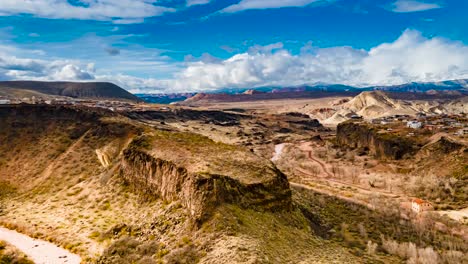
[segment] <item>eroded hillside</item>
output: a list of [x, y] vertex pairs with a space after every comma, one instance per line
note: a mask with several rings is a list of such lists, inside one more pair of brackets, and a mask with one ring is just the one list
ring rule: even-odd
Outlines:
[[2, 186], [1, 210], [0, 220], [3, 225], [29, 235], [51, 241], [81, 255], [86, 262], [113, 263], [220, 263], [269, 263], [346, 261], [359, 263], [360, 259], [338, 244], [318, 238], [311, 227], [310, 221], [293, 203], [287, 177], [271, 163], [243, 147], [218, 143], [200, 135], [168, 129], [164, 131], [108, 111], [77, 107], [17, 105], [0, 107], [0, 178]]

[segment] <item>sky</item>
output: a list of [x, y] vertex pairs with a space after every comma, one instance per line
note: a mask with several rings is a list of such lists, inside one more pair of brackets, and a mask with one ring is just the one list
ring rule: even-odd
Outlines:
[[0, 80], [87, 81], [110, 81], [134, 93], [161, 93], [211, 91], [226, 88], [250, 88], [268, 86], [312, 85], [320, 83], [353, 85], [359, 87], [374, 85], [391, 85], [412, 82], [427, 82], [468, 78], [468, 1], [462, 0], [0, 0]]

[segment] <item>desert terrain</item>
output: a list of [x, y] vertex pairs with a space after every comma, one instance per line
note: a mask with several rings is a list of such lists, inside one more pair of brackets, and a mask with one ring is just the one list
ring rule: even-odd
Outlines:
[[[322, 96], [318, 98], [225, 102], [180, 103], [171, 105], [129, 103], [80, 101], [27, 104], [8, 104], [0, 106], [1, 131], [0, 168], [1, 192], [0, 222], [3, 227], [56, 245], [79, 257], [83, 263], [264, 263], [399, 263], [406, 260], [421, 263], [462, 263], [466, 258], [468, 233], [466, 225], [467, 191], [467, 135], [463, 133], [467, 120], [463, 95], [449, 102], [439, 98], [425, 103], [391, 98], [383, 92], [365, 92], [354, 96]], [[411, 207], [416, 198], [432, 204], [432, 210], [416, 213]], [[342, 122], [326, 124], [325, 119], [346, 111]], [[408, 127], [407, 122], [417, 120], [426, 126], [419, 128]]]

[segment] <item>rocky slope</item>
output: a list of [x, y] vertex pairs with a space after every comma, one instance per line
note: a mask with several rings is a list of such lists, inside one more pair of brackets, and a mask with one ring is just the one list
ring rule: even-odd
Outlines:
[[418, 96], [414, 94], [398, 93], [392, 93], [381, 91], [365, 91], [356, 96], [348, 102], [335, 106], [333, 115], [323, 120], [323, 123], [335, 125], [344, 121], [349, 120], [352, 115], [357, 115], [361, 116], [365, 119], [370, 119], [379, 118], [384, 116], [397, 115], [409, 115], [413, 116], [420, 112], [431, 114], [455, 114], [466, 113], [468, 110], [468, 96], [459, 95], [455, 95], [447, 97], [442, 96]]
[[309, 221], [294, 204], [287, 179], [274, 165], [243, 148], [215, 142], [199, 135], [177, 131], [163, 131], [111, 112], [87, 108], [31, 105], [0, 106], [0, 141], [5, 143], [0, 144], [0, 224], [28, 235], [52, 242], [80, 255], [86, 263], [255, 263], [340, 262], [359, 263], [360, 259], [334, 242], [321, 240], [312, 232]]

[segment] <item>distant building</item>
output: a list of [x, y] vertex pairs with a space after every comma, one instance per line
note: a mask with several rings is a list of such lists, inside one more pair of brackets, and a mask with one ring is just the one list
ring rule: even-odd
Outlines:
[[422, 123], [418, 121], [408, 121], [407, 123], [407, 127], [415, 129], [418, 129], [422, 127]]
[[428, 211], [433, 209], [433, 207], [431, 203], [427, 201], [425, 201], [421, 199], [413, 199], [411, 205], [412, 210], [416, 213], [420, 213], [424, 211]]

